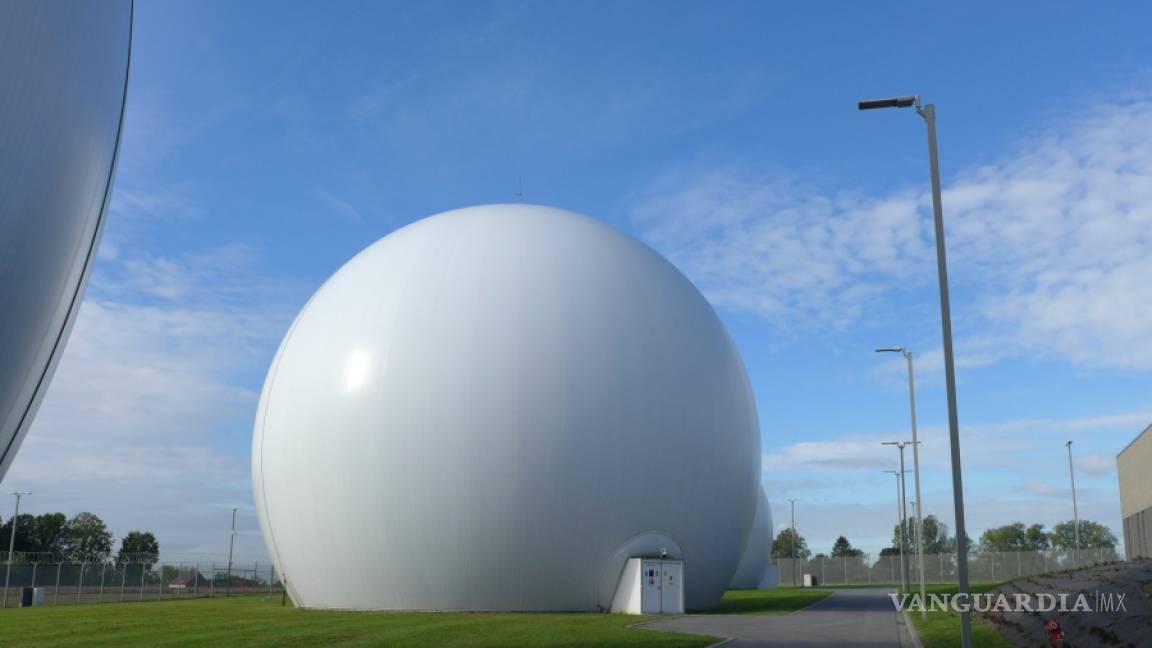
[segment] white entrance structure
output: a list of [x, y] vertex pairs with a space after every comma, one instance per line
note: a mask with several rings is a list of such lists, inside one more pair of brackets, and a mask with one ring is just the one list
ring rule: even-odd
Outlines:
[[675, 615], [684, 613], [684, 562], [676, 560], [633, 558], [627, 561], [615, 596], [612, 603], [611, 612], [630, 614], [654, 614]]

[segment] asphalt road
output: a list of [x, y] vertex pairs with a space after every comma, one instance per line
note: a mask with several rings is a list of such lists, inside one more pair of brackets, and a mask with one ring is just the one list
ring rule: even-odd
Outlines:
[[724, 648], [754, 648], [796, 646], [807, 648], [841, 647], [880, 648], [912, 648], [916, 645], [904, 623], [903, 615], [896, 611], [886, 589], [843, 589], [811, 606], [787, 615], [689, 615], [643, 624], [646, 628], [723, 637], [733, 639]]

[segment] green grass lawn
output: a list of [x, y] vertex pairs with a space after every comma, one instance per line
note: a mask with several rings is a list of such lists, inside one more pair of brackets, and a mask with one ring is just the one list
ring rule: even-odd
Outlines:
[[720, 606], [714, 609], [700, 612], [710, 614], [772, 614], [787, 613], [806, 607], [831, 595], [832, 590], [825, 590], [794, 588], [780, 588], [768, 590], [728, 590], [723, 597]]
[[[953, 612], [929, 611], [926, 619], [921, 619], [920, 612], [909, 612], [908, 615], [916, 629], [925, 648], [951, 648], [960, 646], [960, 614]], [[972, 625], [972, 644], [974, 648], [1013, 648], [1013, 644], [1004, 639], [995, 627], [973, 616]], [[946, 594], [954, 594], [958, 591], [956, 585], [932, 585], [925, 588], [929, 593]], [[999, 584], [989, 583], [980, 583], [970, 585], [970, 591], [975, 594], [995, 589]]]
[[[407, 647], [411, 646], [570, 647], [599, 646], [694, 648], [714, 644], [719, 638], [653, 631], [627, 627], [654, 617], [585, 613], [386, 613], [303, 610], [280, 606], [280, 598], [244, 597], [70, 605], [0, 610], [0, 643], [4, 648], [68, 646], [325, 646], [333, 645]], [[749, 614], [784, 613], [803, 608], [831, 594], [827, 591], [796, 589], [738, 590], [726, 592], [720, 607], [710, 613]]]
[[653, 631], [626, 627], [652, 617], [600, 614], [464, 613], [382, 613], [303, 610], [280, 606], [280, 600], [257, 597], [85, 605], [0, 610], [0, 644], [5, 647], [102, 646], [327, 646], [331, 645], [409, 647], [423, 646], [560, 647], [607, 646], [696, 648], [717, 642], [716, 638]]

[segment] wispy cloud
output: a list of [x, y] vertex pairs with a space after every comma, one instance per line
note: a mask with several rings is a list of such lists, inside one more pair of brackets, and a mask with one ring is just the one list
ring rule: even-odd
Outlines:
[[[1005, 354], [1040, 354], [1089, 365], [1152, 369], [1152, 348], [1145, 343], [1152, 331], [1152, 191], [1152, 101], [1120, 106], [1100, 106], [1087, 115], [1076, 115], [1027, 140], [997, 162], [962, 171], [947, 185], [944, 196], [954, 283], [970, 291], [969, 308], [979, 320], [971, 363], [986, 364]], [[800, 326], [847, 327], [904, 290], [927, 285], [933, 274], [911, 270], [931, 266], [932, 245], [927, 195], [909, 190], [884, 195], [816, 189], [797, 176], [759, 173], [742, 167], [728, 167], [697, 174], [674, 172], [631, 199], [631, 218], [642, 235], [677, 264], [721, 307], [758, 314], [782, 329]]]
[[323, 189], [317, 188], [314, 193], [317, 198], [327, 207], [341, 217], [354, 222], [359, 222], [363, 220], [361, 213], [352, 204], [345, 200], [338, 197]]
[[1098, 453], [1092, 453], [1083, 455], [1074, 460], [1074, 464], [1078, 470], [1088, 475], [1095, 476], [1101, 476], [1111, 474], [1114, 467], [1114, 460], [1111, 460]]
[[[118, 536], [139, 527], [156, 532], [165, 551], [220, 552], [225, 546], [227, 513], [233, 506], [248, 510], [251, 499], [247, 450], [257, 395], [252, 373], [266, 366], [302, 295], [290, 281], [263, 278], [255, 264], [256, 252], [244, 246], [227, 245], [169, 257], [144, 252], [129, 244], [121, 255], [100, 260], [65, 353], [32, 429], [5, 482], [37, 493], [28, 503], [29, 510], [92, 511], [103, 516]], [[264, 551], [252, 516], [242, 516], [239, 549], [245, 557], [260, 557]]]

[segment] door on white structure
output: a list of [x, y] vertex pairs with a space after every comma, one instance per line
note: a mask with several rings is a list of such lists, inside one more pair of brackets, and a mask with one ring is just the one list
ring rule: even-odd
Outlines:
[[678, 561], [660, 561], [662, 580], [660, 589], [661, 603], [661, 614], [684, 614], [683, 581], [683, 563]]
[[641, 614], [660, 614], [662, 608], [661, 591], [662, 577], [660, 560], [642, 560]]

